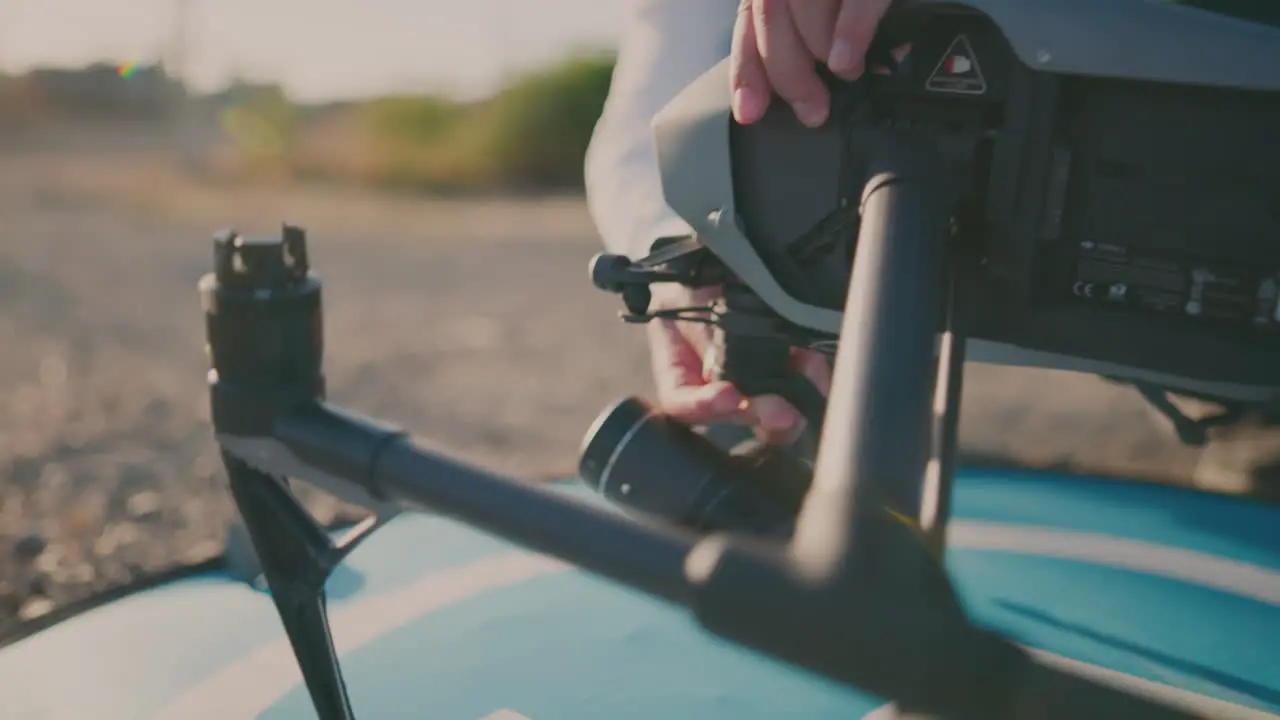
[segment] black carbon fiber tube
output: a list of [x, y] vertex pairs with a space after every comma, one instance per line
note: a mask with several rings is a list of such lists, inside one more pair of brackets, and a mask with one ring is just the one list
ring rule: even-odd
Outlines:
[[[940, 184], [942, 161], [928, 139], [887, 134], [878, 149], [862, 201], [862, 220], [838, 350], [834, 363], [833, 384], [816, 461], [813, 484], [801, 514], [794, 545], [799, 562], [821, 562], [823, 575], [851, 573], [854, 545], [865, 545], [861, 534], [877, 531], [886, 510], [908, 518], [919, 518], [924, 474], [930, 451], [929, 436], [937, 366], [935, 343], [945, 305], [945, 267], [950, 218], [947, 188]], [[915, 553], [903, 553], [902, 564], [920, 556]], [[893, 547], [893, 543], [874, 542], [876, 546]]]

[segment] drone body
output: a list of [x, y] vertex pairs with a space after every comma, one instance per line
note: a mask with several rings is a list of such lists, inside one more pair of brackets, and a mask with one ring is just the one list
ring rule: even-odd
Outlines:
[[911, 40], [911, 52], [890, 76], [869, 75], [855, 85], [831, 81], [836, 106], [831, 122], [817, 131], [804, 128], [780, 102], [762, 122], [743, 128], [731, 120], [727, 62], [695, 81], [662, 112], [654, 126], [667, 202], [694, 228], [698, 240], [788, 323], [820, 333], [838, 334], [865, 186], [876, 170], [868, 163], [888, 133], [910, 132], [937, 147], [951, 205], [953, 262], [968, 263], [962, 321], [968, 329], [968, 360], [1073, 370], [1135, 380], [1221, 398], [1266, 402], [1280, 390], [1280, 204], [1280, 147], [1270, 136], [1280, 121], [1280, 29], [1186, 7], [1154, 2], [977, 0], [962, 7], [925, 1], [904, 3], [897, 24], [881, 29], [880, 45]]

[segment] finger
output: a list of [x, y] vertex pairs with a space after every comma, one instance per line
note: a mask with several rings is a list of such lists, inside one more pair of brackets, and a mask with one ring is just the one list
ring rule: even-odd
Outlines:
[[710, 343], [702, 354], [702, 377], [704, 382], [710, 382], [719, 379], [724, 371], [724, 350], [722, 344], [716, 343]]
[[[748, 401], [750, 416], [758, 438], [772, 444], [789, 444], [795, 441], [805, 429], [808, 420], [797, 409], [784, 399], [778, 396], [769, 395], [752, 398]], [[830, 362], [826, 356], [819, 352], [805, 349], [793, 349], [791, 362], [792, 367], [809, 379], [824, 396], [829, 395], [832, 371]]]
[[865, 57], [879, 22], [888, 8], [891, 0], [844, 0], [836, 19], [831, 51], [827, 60], [828, 68], [835, 74], [845, 80], [857, 80], [865, 71]]
[[831, 50], [834, 26], [840, 7], [840, 0], [791, 0], [791, 14], [797, 33], [807, 48], [814, 61], [825, 61]]
[[781, 397], [774, 395], [763, 395], [748, 399], [748, 406], [756, 436], [763, 441], [772, 444], [789, 444], [803, 430], [803, 419], [799, 412]]
[[790, 104], [800, 122], [809, 127], [819, 127], [828, 119], [830, 102], [826, 87], [818, 77], [814, 60], [792, 21], [788, 0], [755, 0], [753, 16], [760, 54], [768, 78], [773, 90]]
[[[652, 330], [661, 331], [664, 337], [658, 339], [678, 344], [682, 339], [696, 350], [699, 357], [705, 354], [713, 339], [713, 327], [706, 322], [688, 318], [706, 319], [706, 314], [714, 309], [716, 300], [724, 293], [720, 286], [711, 286], [692, 289], [676, 283], [658, 283], [651, 286], [650, 308], [654, 310], [679, 310], [688, 312], [687, 316], [680, 318], [666, 317], [648, 325]], [[700, 363], [694, 363], [690, 366], [700, 367]]]
[[745, 399], [732, 384], [725, 382], [705, 383], [702, 378], [702, 359], [698, 351], [688, 340], [672, 320], [650, 322], [651, 361], [660, 409], [667, 414], [686, 423], [706, 423], [730, 420], [741, 413], [740, 408]]
[[649, 323], [648, 330], [651, 351], [650, 355], [652, 371], [659, 396], [685, 386], [702, 384], [702, 360], [700, 355], [681, 333], [674, 322], [669, 320], [657, 320]]
[[705, 322], [684, 321], [676, 323], [678, 330], [685, 340], [698, 354], [699, 358], [705, 359], [715, 348], [716, 344], [713, 326]]
[[765, 114], [772, 98], [772, 91], [758, 47], [753, 17], [751, 0], [744, 0], [741, 4], [735, 25], [731, 50], [730, 72], [732, 96], [732, 111], [735, 119], [739, 124], [747, 125], [759, 121]]
[[690, 385], [670, 387], [664, 392], [660, 391], [658, 396], [660, 408], [666, 415], [689, 424], [705, 424], [734, 421], [740, 414], [739, 408], [743, 401], [743, 397], [730, 382], [719, 381], [702, 385]]
[[832, 374], [832, 366], [828, 357], [824, 354], [817, 351], [805, 349], [794, 349], [792, 355], [792, 364], [793, 368], [809, 379], [824, 397], [829, 395], [830, 391]]

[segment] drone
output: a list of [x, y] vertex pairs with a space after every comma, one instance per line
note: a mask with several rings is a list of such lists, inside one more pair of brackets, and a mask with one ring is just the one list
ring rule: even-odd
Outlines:
[[[634, 397], [610, 407], [586, 434], [581, 479], [611, 502], [602, 506], [494, 474], [417, 446], [403, 432], [326, 402], [321, 291], [301, 228], [287, 225], [280, 237], [254, 239], [230, 230], [214, 239], [215, 270], [201, 280], [209, 352], [212, 419], [235, 499], [316, 712], [322, 720], [354, 718], [328, 624], [323, 583], [350, 552], [399, 512], [437, 512], [689, 612], [705, 632], [766, 657], [893, 703], [895, 717], [1192, 719], [1208, 712], [1178, 700], [1123, 687], [1031, 652], [1005, 633], [974, 621], [946, 566], [963, 363], [992, 362], [1071, 370], [1237, 403], [1267, 403], [1280, 388], [1280, 118], [1280, 29], [1247, 19], [1149, 0], [918, 0], [896, 4], [882, 25], [873, 53], [911, 41], [912, 52], [887, 72], [847, 84], [832, 78], [833, 120], [819, 130], [805, 129], [781, 107], [747, 128], [730, 119], [726, 63], [698, 78], [661, 113], [654, 126], [666, 200], [693, 228], [691, 236], [659, 239], [644, 259], [602, 254], [590, 266], [595, 286], [621, 295], [628, 322], [662, 318], [713, 324], [724, 349], [724, 375], [749, 395], [780, 393], [805, 414], [818, 437], [813, 458], [766, 452], [728, 453]], [[336, 542], [308, 516], [288, 487], [291, 479], [339, 490], [377, 512]], [[651, 283], [723, 287], [723, 298], [711, 307], [649, 312]], [[795, 346], [832, 356], [835, 378], [828, 398], [789, 371], [786, 359]]]

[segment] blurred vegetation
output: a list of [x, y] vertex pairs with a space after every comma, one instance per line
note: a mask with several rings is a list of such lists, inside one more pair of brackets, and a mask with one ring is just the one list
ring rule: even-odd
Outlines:
[[487, 190], [524, 191], [581, 188], [584, 154], [609, 88], [614, 59], [605, 53], [575, 56], [553, 66], [517, 77], [495, 96], [480, 101], [460, 102], [433, 96], [395, 96], [317, 113], [314, 120], [304, 124], [300, 137], [282, 154], [297, 176], [330, 180], [347, 180], [387, 187], [441, 192]]
[[[70, 71], [38, 70], [17, 78], [0, 75], [0, 122], [26, 118], [30, 126], [67, 113], [58, 109], [65, 105], [76, 120], [108, 119], [113, 105], [141, 108], [129, 116], [147, 123], [194, 123], [214, 131], [215, 146], [203, 146], [193, 167], [213, 178], [235, 181], [254, 179], [316, 180], [431, 192], [504, 192], [580, 190], [585, 151], [609, 89], [615, 60], [609, 52], [586, 52], [515, 77], [493, 96], [470, 102], [437, 95], [405, 95], [321, 106], [295, 104], [279, 86], [240, 80], [215, 95], [169, 94], [163, 72], [120, 76], [112, 66], [98, 65]], [[174, 102], [186, 104], [186, 109], [174, 114]]]
[[279, 85], [256, 85], [236, 80], [224, 93], [223, 108], [219, 114], [219, 122], [223, 130], [252, 168], [271, 167], [288, 160], [293, 154], [299, 135], [299, 111]]

